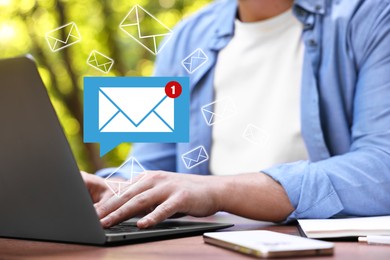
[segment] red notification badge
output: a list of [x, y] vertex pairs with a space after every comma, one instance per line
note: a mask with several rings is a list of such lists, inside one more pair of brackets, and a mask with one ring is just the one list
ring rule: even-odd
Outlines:
[[171, 81], [167, 83], [165, 87], [165, 92], [168, 97], [172, 98], [176, 98], [180, 96], [182, 92], [182, 88], [180, 84], [178, 82], [174, 81]]

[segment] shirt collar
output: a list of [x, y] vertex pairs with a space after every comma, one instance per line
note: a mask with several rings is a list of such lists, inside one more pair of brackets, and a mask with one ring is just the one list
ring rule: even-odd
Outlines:
[[[237, 0], [226, 0], [226, 7], [222, 8], [220, 13], [218, 15], [216, 23], [216, 31], [217, 37], [221, 37], [230, 36], [234, 34], [234, 22], [236, 18], [237, 8], [238, 7]], [[325, 6], [326, 0], [295, 0], [294, 5], [303, 8], [309, 12], [321, 14], [325, 14]]]
[[237, 12], [237, 6], [238, 8], [237, 0], [226, 0], [226, 7], [220, 9], [220, 13], [218, 14], [217, 15], [216, 28], [216, 33], [218, 37], [221, 37], [233, 35], [234, 31], [234, 22], [236, 18]]

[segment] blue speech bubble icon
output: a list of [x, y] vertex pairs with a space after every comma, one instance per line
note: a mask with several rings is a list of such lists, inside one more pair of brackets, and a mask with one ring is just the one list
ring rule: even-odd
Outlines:
[[164, 143], [189, 142], [189, 77], [84, 77], [84, 143], [100, 143], [100, 156], [102, 156], [123, 142], [157, 142]]

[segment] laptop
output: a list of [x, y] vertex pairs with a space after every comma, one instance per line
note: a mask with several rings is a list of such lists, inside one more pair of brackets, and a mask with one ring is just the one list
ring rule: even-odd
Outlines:
[[4, 237], [100, 245], [106, 245], [114, 243], [128, 243], [162, 239], [178, 236], [197, 234], [233, 226], [225, 223], [209, 223], [167, 220], [149, 229], [140, 230], [136, 226], [134, 221], [128, 221], [107, 230], [103, 229], [101, 225], [86, 187], [83, 181], [71, 150], [39, 74], [34, 61], [28, 57], [0, 60], [0, 214], [0, 236]]

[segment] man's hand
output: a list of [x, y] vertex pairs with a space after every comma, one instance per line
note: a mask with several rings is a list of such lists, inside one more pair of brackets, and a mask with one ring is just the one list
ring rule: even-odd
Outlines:
[[253, 173], [228, 176], [205, 176], [157, 171], [147, 171], [137, 177], [121, 197], [116, 196], [105, 184], [102, 178], [84, 173], [82, 174], [92, 198], [103, 227], [107, 228], [133, 217], [143, 214], [145, 216], [139, 220], [137, 224], [140, 229], [150, 227], [178, 213], [199, 217], [209, 216], [219, 211], [223, 211], [249, 218], [268, 221], [282, 221], [294, 210], [285, 191], [282, 186], [267, 175], [262, 173]]
[[207, 177], [198, 175], [182, 174], [159, 171], [148, 171], [140, 175], [140, 176], [128, 189], [120, 198], [112, 194], [109, 198], [103, 199], [95, 204], [96, 209], [101, 220], [102, 225], [106, 228], [143, 213], [149, 213], [137, 222], [138, 228], [146, 228], [154, 225], [172, 216], [177, 213], [182, 213], [194, 216], [206, 216], [214, 214], [219, 210], [218, 191], [218, 177], [211, 176]]

